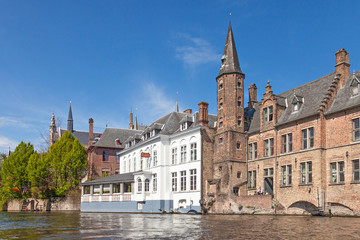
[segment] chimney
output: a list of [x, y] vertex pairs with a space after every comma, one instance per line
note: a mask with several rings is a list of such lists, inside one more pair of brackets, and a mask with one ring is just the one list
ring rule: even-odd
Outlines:
[[199, 124], [204, 126], [207, 127], [208, 125], [208, 106], [209, 104], [205, 102], [201, 102], [198, 104], [199, 108]]
[[133, 119], [132, 106], [131, 109], [129, 123], [129, 129], [133, 129]]
[[252, 109], [255, 103], [257, 103], [257, 87], [255, 83], [254, 83], [249, 87], [248, 92], [249, 90], [249, 97], [248, 108], [251, 109]]
[[336, 75], [340, 74], [340, 82], [339, 86], [340, 88], [343, 87], [344, 84], [350, 73], [349, 54], [345, 49], [341, 49], [336, 52], [336, 60], [335, 71]]
[[192, 114], [192, 109], [188, 109], [183, 112], [187, 114]]
[[90, 118], [89, 121], [89, 133], [88, 146], [89, 148], [92, 144], [93, 138], [93, 122], [94, 122], [92, 118]]

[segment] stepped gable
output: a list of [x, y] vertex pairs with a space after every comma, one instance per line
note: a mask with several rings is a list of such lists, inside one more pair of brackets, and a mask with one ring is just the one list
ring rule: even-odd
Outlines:
[[[117, 148], [121, 149], [125, 147], [125, 142], [129, 137], [133, 136], [142, 132], [141, 130], [120, 129], [118, 129], [120, 128], [106, 128], [104, 132], [101, 136], [99, 140], [93, 145], [96, 147], [104, 147]], [[120, 145], [118, 145], [116, 141], [118, 139], [120, 143]]]
[[360, 95], [352, 96], [351, 93], [351, 89], [350, 85], [353, 79], [354, 75], [355, 74], [356, 78], [360, 81], [360, 71], [357, 72], [350, 75], [347, 79], [343, 87], [344, 88], [339, 89], [337, 94], [332, 104], [327, 112], [325, 112], [325, 115], [327, 115], [341, 111], [359, 106], [360, 106]]
[[[283, 93], [278, 96], [285, 97], [287, 104], [286, 108], [280, 117], [276, 125], [280, 125], [301, 119], [318, 114], [318, 111], [322, 103], [322, 101], [326, 95], [334, 79], [335, 73], [332, 73], [328, 75], [311, 82], [290, 90]], [[302, 96], [302, 104], [298, 111], [293, 111], [293, 108], [291, 107], [293, 99], [296, 95], [300, 99]]]

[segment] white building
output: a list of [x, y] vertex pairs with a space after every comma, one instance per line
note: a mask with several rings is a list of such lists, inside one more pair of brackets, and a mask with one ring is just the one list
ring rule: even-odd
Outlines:
[[[202, 147], [201, 130], [203, 126], [199, 124], [199, 116], [197, 112], [193, 114], [189, 110], [183, 113], [173, 112], [159, 119], [153, 123], [141, 133], [129, 138], [125, 143], [125, 149], [117, 153], [120, 160], [120, 174], [84, 183], [83, 182], [82, 211], [140, 212], [160, 212], [165, 211], [200, 212], [201, 188], [201, 175]], [[209, 115], [209, 126], [214, 126], [217, 116]]]

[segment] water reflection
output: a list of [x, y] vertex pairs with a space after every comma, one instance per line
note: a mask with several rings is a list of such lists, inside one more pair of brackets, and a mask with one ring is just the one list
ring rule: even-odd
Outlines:
[[94, 239], [295, 239], [360, 239], [360, 233], [358, 229], [360, 218], [333, 218], [290, 216], [265, 216], [243, 215], [210, 215], [206, 216], [196, 215], [127, 214], [109, 213], [86, 213], [72, 212], [26, 213], [22, 212], [14, 213], [5, 213], [0, 213], [0, 239], [77, 239], [81, 238]]

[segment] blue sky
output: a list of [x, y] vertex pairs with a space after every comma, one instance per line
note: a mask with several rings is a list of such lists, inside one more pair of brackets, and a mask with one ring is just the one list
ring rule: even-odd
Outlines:
[[344, 47], [350, 54], [351, 72], [360, 70], [360, 49], [359, 38], [360, 15], [357, 10], [360, 6], [360, 1], [226, 1], [75, 1], [0, 1], [0, 152], [5, 152], [10, 145], [12, 151], [20, 141], [31, 142], [38, 149], [42, 148], [41, 134], [48, 135], [52, 112], [61, 122], [62, 128], [66, 128], [69, 101], [72, 100], [74, 130], [88, 130], [88, 118], [93, 117], [95, 131], [103, 131], [106, 126], [128, 128], [130, 105], [137, 115], [139, 123], [148, 124], [175, 109], [176, 92], [178, 92], [180, 110], [191, 108], [196, 111], [200, 101], [209, 102], [209, 113], [216, 114], [216, 77], [218, 73], [229, 21], [229, 12], [232, 12], [231, 20], [241, 68], [246, 75], [245, 90], [254, 82], [258, 87], [258, 101], [262, 98], [267, 80], [271, 83], [274, 93], [278, 94], [321, 77], [334, 71], [335, 52]]

